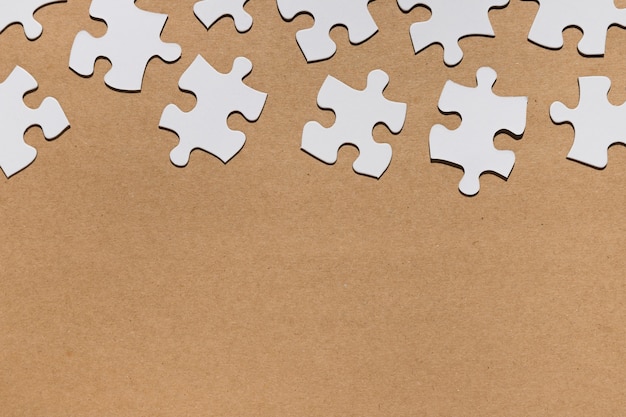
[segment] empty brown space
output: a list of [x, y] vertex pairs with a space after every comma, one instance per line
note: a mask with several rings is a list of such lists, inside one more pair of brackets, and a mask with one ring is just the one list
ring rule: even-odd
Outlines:
[[[24, 100], [35, 108], [46, 95], [58, 98], [72, 127], [55, 141], [47, 142], [36, 127], [27, 132], [26, 141], [40, 151], [33, 165], [9, 180], [0, 179], [0, 417], [259, 417], [617, 417], [626, 413], [626, 219], [626, 148], [612, 146], [606, 170], [596, 170], [565, 159], [573, 140], [573, 127], [551, 123], [548, 106], [558, 100], [573, 108], [578, 101], [577, 76], [602, 75], [612, 77], [611, 103], [626, 101], [626, 30], [610, 28], [605, 58], [583, 58], [575, 49], [582, 32], [567, 29], [564, 49], [552, 52], [526, 41], [538, 4], [513, 0], [508, 7], [490, 12], [497, 38], [473, 37], [460, 41], [466, 57], [458, 67], [446, 68], [439, 45], [414, 55], [408, 32], [411, 22], [428, 18], [428, 12], [416, 9], [404, 15], [393, 0], [373, 1], [368, 8], [381, 29], [369, 42], [351, 47], [345, 29], [332, 30], [339, 49], [333, 60], [307, 65], [295, 41], [295, 32], [312, 24], [310, 16], [283, 22], [272, 0], [251, 0], [246, 8], [256, 20], [250, 33], [237, 34], [231, 19], [222, 19], [208, 32], [192, 13], [193, 0], [138, 0], [138, 7], [170, 15], [161, 38], [182, 45], [183, 57], [173, 65], [154, 59], [147, 68], [142, 93], [118, 93], [104, 86], [103, 77], [111, 63], [99, 60], [93, 77], [81, 78], [67, 67], [74, 36], [83, 28], [100, 37], [107, 26], [89, 18], [89, 1], [72, 0], [40, 9], [35, 16], [45, 26], [42, 38], [30, 43], [17, 24], [0, 33], [0, 80], [19, 64], [39, 81], [40, 88]], [[502, 96], [529, 96], [527, 128], [521, 141], [499, 134], [495, 146], [516, 151], [517, 161], [509, 181], [484, 174], [480, 195], [467, 199], [456, 190], [463, 171], [429, 160], [428, 135], [433, 124], [459, 125], [459, 117], [441, 115], [436, 105], [446, 80], [474, 86], [476, 69], [488, 65], [499, 73], [494, 90]], [[196, 99], [178, 89], [178, 78], [199, 53], [220, 71], [229, 72], [235, 56], [247, 56], [255, 66], [246, 83], [270, 96], [257, 124], [233, 115], [228, 124], [247, 133], [246, 147], [227, 165], [207, 153], [195, 151], [187, 168], [175, 168], [168, 159], [178, 137], [158, 127], [162, 110], [171, 102], [190, 111]], [[364, 88], [368, 72], [379, 67], [389, 74], [388, 99], [409, 103], [405, 129], [397, 136], [380, 126], [375, 129], [376, 140], [393, 145], [392, 165], [379, 182], [352, 172], [356, 149], [344, 147], [335, 166], [325, 165], [300, 150], [301, 129], [309, 119], [331, 126], [335, 116], [316, 107], [317, 92], [329, 74], [356, 88]]]

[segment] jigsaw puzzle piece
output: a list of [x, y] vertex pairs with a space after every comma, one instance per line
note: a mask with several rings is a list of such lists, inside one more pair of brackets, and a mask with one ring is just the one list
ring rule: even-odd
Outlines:
[[41, 36], [43, 29], [42, 25], [38, 21], [34, 19], [34, 14], [40, 7], [54, 3], [65, 2], [68, 0], [2, 0], [0, 3], [0, 32], [4, 31], [9, 25], [16, 23], [20, 23], [23, 27], [26, 37], [30, 40], [35, 40]]
[[113, 89], [124, 91], [140, 91], [147, 64], [156, 55], [166, 62], [173, 62], [181, 57], [181, 47], [176, 44], [162, 42], [160, 36], [167, 19], [167, 15], [144, 11], [136, 7], [133, 0], [93, 0], [90, 9], [90, 15], [95, 18], [104, 20], [108, 27], [107, 33], [101, 38], [96, 38], [85, 31], [78, 32], [73, 44], [70, 57], [70, 68], [80, 75], [85, 76], [91, 76], [94, 71], [95, 61], [101, 57], [107, 58], [112, 64], [111, 68], [104, 78], [106, 84]]
[[306, 13], [312, 15], [315, 21], [311, 28], [299, 31], [295, 36], [307, 62], [315, 62], [331, 58], [336, 52], [337, 46], [330, 36], [331, 29], [339, 24], [347, 27], [350, 42], [356, 45], [364, 42], [373, 36], [378, 31], [378, 27], [369, 12], [368, 5], [372, 0], [344, 0], [340, 2], [336, 0], [277, 0], [279, 11], [283, 18], [289, 21], [295, 18], [299, 13]]
[[446, 83], [439, 102], [439, 109], [445, 113], [457, 113], [461, 115], [462, 123], [456, 130], [450, 130], [441, 125], [435, 125], [431, 130], [429, 141], [431, 160], [448, 162], [462, 168], [465, 172], [458, 188], [462, 193], [468, 196], [476, 195], [480, 189], [480, 176], [486, 172], [496, 173], [505, 179], [509, 177], [515, 162], [515, 154], [511, 151], [499, 150], [494, 147], [493, 141], [496, 134], [505, 131], [519, 137], [524, 133], [526, 124], [527, 104], [527, 97], [500, 97], [491, 92], [498, 74], [491, 68], [483, 67], [477, 71], [478, 86], [474, 88], [462, 86], [451, 81]]
[[540, 6], [527, 38], [532, 42], [550, 49], [561, 49], [564, 43], [563, 32], [568, 27], [577, 27], [583, 31], [583, 35], [578, 45], [578, 50], [582, 55], [591, 56], [600, 56], [605, 54], [607, 31], [612, 25], [626, 26], [626, 9], [618, 9], [615, 5], [614, 0], [538, 0]]
[[404, 12], [408, 12], [417, 6], [423, 6], [429, 8], [432, 15], [429, 20], [412, 24], [410, 28], [410, 34], [416, 54], [434, 44], [441, 44], [444, 50], [444, 62], [449, 66], [455, 66], [461, 62], [464, 54], [458, 43], [460, 39], [469, 36], [495, 36], [488, 14], [491, 8], [508, 6], [509, 0], [398, 0], [398, 4]]
[[397, 134], [402, 130], [405, 121], [407, 108], [406, 104], [389, 101], [382, 95], [389, 82], [389, 77], [384, 71], [376, 70], [369, 74], [366, 90], [361, 91], [355, 90], [333, 77], [328, 75], [318, 95], [318, 106], [322, 109], [334, 110], [336, 117], [335, 125], [327, 129], [315, 121], [306, 123], [303, 132], [301, 149], [327, 164], [333, 164], [337, 161], [339, 148], [348, 143], [358, 147], [359, 155], [353, 164], [354, 171], [363, 175], [380, 178], [388, 168], [392, 158], [392, 147], [388, 144], [375, 142], [373, 135], [373, 127], [379, 123], [385, 124], [391, 132]]
[[[333, 164], [337, 162], [339, 149], [346, 144], [345, 138], [347, 138], [345, 130], [334, 128], [325, 128], [317, 122], [308, 122], [304, 128], [301, 149], [320, 160], [328, 164]], [[356, 173], [376, 178], [380, 178], [390, 165], [392, 158], [392, 147], [388, 144], [375, 142], [370, 132], [371, 140], [364, 140], [358, 145], [359, 155], [353, 163], [353, 169]]]
[[461, 132], [451, 131], [440, 125], [435, 125], [431, 131], [430, 138], [430, 151], [431, 159], [437, 161], [446, 161], [463, 168], [464, 174], [459, 185], [459, 191], [468, 196], [476, 195], [480, 190], [480, 176], [485, 172], [493, 172], [504, 178], [508, 178], [515, 164], [515, 156], [512, 151], [498, 150], [492, 147], [477, 147], [463, 146], [460, 142], [458, 136]]
[[33, 91], [38, 87], [36, 80], [25, 70], [18, 65], [0, 86], [0, 131], [0, 167], [8, 178], [10, 177], [28, 166], [36, 159], [37, 150], [24, 142], [24, 135], [27, 129], [33, 126], [40, 126], [47, 140], [54, 139], [69, 127], [69, 123], [62, 109], [57, 100], [49, 97], [44, 100], [38, 109], [31, 109], [24, 104], [23, 97], [26, 93]]
[[225, 16], [230, 16], [234, 19], [235, 26], [238, 32], [243, 33], [249, 31], [253, 24], [252, 16], [243, 9], [248, 0], [203, 0], [198, 2], [194, 6], [194, 12], [196, 16], [202, 23], [208, 29], [220, 19]]
[[560, 124], [568, 122], [573, 125], [575, 132], [574, 143], [567, 157], [571, 159], [593, 167], [601, 169], [606, 167], [608, 163], [608, 150], [611, 145], [618, 143], [626, 144], [626, 103], [619, 106], [613, 106], [608, 100], [608, 94], [611, 87], [611, 82], [609, 78], [600, 76], [579, 77], [580, 100], [578, 106], [574, 109], [570, 109], [560, 102], [553, 103], [550, 110], [550, 114], [553, 122]]
[[188, 164], [191, 152], [195, 149], [201, 149], [216, 156], [225, 163], [234, 157], [244, 146], [247, 137], [241, 132], [231, 130], [227, 124], [228, 117], [235, 112], [241, 113], [248, 121], [253, 122], [259, 119], [265, 104], [267, 94], [255, 90], [243, 83], [243, 79], [252, 72], [252, 63], [246, 58], [240, 57], [235, 60], [231, 72], [227, 74], [219, 73], [199, 54], [178, 82], [182, 91], [193, 92], [197, 99], [197, 106], [191, 112], [184, 112], [172, 103], [166, 107], [161, 117], [160, 126], [179, 135], [179, 145], [172, 150], [170, 158], [174, 165], [183, 167]]

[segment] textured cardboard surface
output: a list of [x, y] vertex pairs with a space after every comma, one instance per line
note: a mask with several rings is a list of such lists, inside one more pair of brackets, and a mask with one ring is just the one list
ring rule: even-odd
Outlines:
[[[525, 40], [538, 4], [513, 0], [509, 7], [489, 13], [498, 37], [462, 39], [466, 59], [457, 68], [444, 67], [441, 48], [435, 45], [415, 57], [408, 34], [409, 24], [429, 16], [424, 8], [404, 15], [392, 0], [373, 1], [369, 7], [381, 31], [363, 46], [349, 46], [345, 29], [332, 31], [340, 49], [334, 59], [308, 66], [294, 40], [295, 32], [311, 23], [309, 16], [283, 23], [272, 0], [251, 0], [246, 8], [256, 20], [250, 33], [238, 35], [230, 19], [223, 19], [207, 32], [192, 13], [193, 1], [138, 0], [139, 7], [171, 15], [162, 38], [183, 45], [183, 57], [173, 65], [151, 60], [141, 93], [123, 94], [105, 87], [102, 78], [110, 64], [100, 59], [94, 77], [82, 78], [67, 68], [73, 36], [82, 28], [101, 36], [107, 26], [88, 17], [89, 1], [73, 0], [41, 9], [36, 16], [44, 25], [44, 35], [35, 42], [27, 41], [18, 25], [0, 34], [0, 79], [19, 64], [34, 75], [41, 87], [25, 99], [33, 107], [48, 95], [58, 98], [73, 126], [55, 142], [46, 142], [37, 128], [28, 131], [26, 141], [40, 150], [35, 164], [13, 178], [0, 180], [0, 415], [8, 417], [270, 416], [383, 417], [607, 417], [624, 415], [626, 408], [626, 294], [625, 219], [626, 153], [623, 146], [611, 147], [608, 169], [596, 170], [565, 159], [573, 138], [573, 128], [551, 124], [548, 106], [557, 99], [572, 107], [578, 102], [577, 76], [602, 74], [613, 78], [612, 103], [626, 101], [626, 30], [610, 28], [605, 58], [582, 58], [575, 49], [581, 32], [568, 29], [564, 49], [550, 52]], [[441, 115], [436, 104], [446, 79], [474, 86], [476, 69], [486, 64], [498, 71], [497, 94], [529, 96], [528, 128], [521, 141], [499, 135], [496, 145], [516, 152], [517, 162], [509, 181], [484, 174], [480, 195], [467, 199], [456, 190], [462, 171], [428, 161], [428, 133], [433, 124], [458, 125], [459, 117]], [[262, 117], [253, 125], [234, 115], [229, 124], [246, 132], [247, 146], [227, 166], [207, 153], [194, 152], [187, 168], [175, 168], [167, 158], [177, 136], [157, 127], [163, 107], [172, 102], [187, 110], [194, 106], [194, 96], [178, 91], [177, 80], [199, 52], [220, 71], [229, 72], [233, 58], [244, 54], [256, 65], [246, 83], [270, 95]], [[301, 129], [309, 119], [332, 125], [333, 113], [319, 110], [314, 99], [327, 74], [362, 89], [368, 72], [378, 67], [392, 77], [385, 96], [410, 104], [406, 128], [397, 137], [377, 126], [375, 138], [394, 147], [393, 163], [379, 182], [351, 172], [356, 149], [342, 148], [338, 164], [329, 167], [299, 150]]]

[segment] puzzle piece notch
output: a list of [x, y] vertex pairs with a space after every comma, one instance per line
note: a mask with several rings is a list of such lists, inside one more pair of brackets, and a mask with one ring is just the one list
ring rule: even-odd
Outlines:
[[58, 101], [52, 97], [45, 98], [39, 108], [33, 109], [26, 106], [23, 101], [24, 95], [37, 89], [38, 85], [36, 80], [25, 70], [18, 65], [0, 86], [0, 167], [8, 178], [27, 167], [35, 160], [37, 153], [35, 148], [25, 143], [24, 134], [31, 126], [40, 126], [46, 139], [50, 140], [55, 138], [69, 127], [69, 123]]
[[308, 62], [316, 62], [331, 58], [336, 52], [337, 46], [330, 36], [330, 31], [336, 26], [342, 25], [347, 28], [350, 42], [355, 45], [361, 44], [371, 38], [379, 30], [368, 9], [368, 5], [372, 0], [277, 0], [278, 9], [284, 20], [291, 21], [300, 13], [312, 15], [315, 21], [311, 28], [298, 31], [296, 35], [297, 42], [305, 57]]
[[253, 24], [253, 17], [244, 10], [244, 6], [249, 0], [201, 0], [194, 4], [194, 12], [196, 16], [202, 23], [208, 29], [223, 17], [228, 16], [233, 18], [236, 28], [239, 33], [244, 33], [250, 30]]
[[418, 5], [428, 7], [433, 15], [427, 21], [413, 23], [410, 28], [410, 34], [416, 54], [434, 44], [441, 44], [444, 50], [444, 63], [449, 66], [455, 66], [461, 62], [464, 54], [458, 43], [460, 39], [469, 36], [495, 36], [493, 28], [489, 19], [489, 10], [497, 7], [501, 8], [509, 5], [509, 0], [398, 0], [398, 4], [404, 12], [408, 12]]
[[354, 171], [360, 174], [378, 178], [382, 176], [390, 164], [392, 157], [392, 148], [388, 143], [376, 143], [373, 137], [373, 128], [380, 123], [385, 124], [393, 134], [397, 134], [403, 129], [408, 105], [404, 103], [392, 102], [384, 97], [383, 93], [389, 82], [389, 76], [383, 70], [375, 70], [369, 73], [366, 90], [356, 90], [331, 76], [327, 77], [320, 90], [317, 101], [320, 108], [334, 111], [336, 118], [335, 124], [327, 129], [317, 122], [308, 122], [304, 127], [301, 150], [328, 164], [333, 164], [337, 161], [339, 148], [348, 143], [358, 147], [359, 155], [353, 164]]
[[107, 58], [113, 65], [104, 78], [106, 84], [111, 88], [122, 91], [141, 91], [143, 79], [148, 62], [157, 55], [166, 62], [173, 62], [179, 59], [181, 55], [181, 48], [177, 44], [161, 42], [160, 36], [167, 19], [167, 15], [144, 11], [135, 6], [134, 0], [93, 0], [90, 9], [90, 15], [94, 18], [104, 20], [108, 27], [107, 34], [97, 39], [84, 30], [78, 33], [72, 46], [70, 58], [70, 68], [80, 75], [85, 76], [91, 76], [94, 71], [95, 61], [101, 57]]
[[532, 42], [550, 49], [561, 49], [564, 44], [563, 31], [570, 27], [577, 27], [583, 31], [583, 36], [578, 45], [578, 50], [582, 55], [591, 56], [601, 56], [605, 54], [607, 32], [610, 27], [616, 25], [626, 28], [626, 9], [618, 9], [615, 5], [614, 0], [532, 0], [539, 2], [540, 6], [527, 38]]
[[35, 40], [40, 37], [43, 31], [43, 26], [33, 17], [36, 11], [44, 6], [55, 3], [65, 2], [68, 0], [4, 0], [0, 2], [0, 32], [4, 31], [10, 24], [18, 23], [22, 25], [26, 36], [29, 40]]
[[480, 176], [486, 172], [493, 172], [505, 178], [509, 177], [515, 162], [515, 155], [512, 151], [496, 149], [493, 142], [495, 135], [505, 131], [519, 138], [525, 132], [528, 97], [501, 97], [494, 94], [492, 88], [497, 78], [496, 72], [492, 68], [484, 67], [477, 71], [477, 87], [470, 88], [448, 81], [445, 86], [439, 101], [439, 109], [445, 113], [460, 113], [462, 121], [460, 127], [452, 131], [441, 125], [435, 125], [431, 130], [429, 143], [431, 160], [449, 162], [463, 168], [464, 174], [459, 186], [461, 193], [471, 197], [480, 191]]
[[197, 97], [197, 103], [194, 109], [189, 112], [184, 112], [175, 105], [171, 104], [164, 109], [159, 126], [175, 133], [180, 137], [179, 145], [172, 150], [170, 157], [173, 164], [180, 167], [187, 166], [193, 149], [201, 149], [216, 156], [225, 163], [234, 157], [244, 146], [246, 139], [245, 133], [231, 130], [227, 124], [228, 116], [239, 111], [250, 123], [259, 120], [267, 98], [267, 94], [255, 90], [243, 83], [243, 79], [252, 72], [253, 65], [247, 58], [241, 57], [235, 59], [231, 73], [223, 74], [215, 70], [202, 56], [198, 55], [194, 61], [181, 77], [179, 84], [181, 90], [192, 92]]
[[579, 77], [580, 98], [578, 106], [574, 109], [567, 108], [562, 102], [555, 102], [551, 105], [550, 114], [553, 121], [558, 124], [571, 123], [575, 131], [574, 143], [568, 155], [569, 159], [600, 169], [606, 168], [608, 161], [608, 150], [611, 145], [618, 143], [626, 144], [626, 103], [619, 106], [612, 105], [608, 100], [608, 96], [611, 86], [611, 82], [609, 78], [601, 76]]

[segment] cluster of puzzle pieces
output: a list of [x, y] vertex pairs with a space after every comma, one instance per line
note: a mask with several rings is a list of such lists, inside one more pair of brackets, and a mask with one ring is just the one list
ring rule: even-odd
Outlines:
[[[499, 97], [491, 91], [498, 75], [492, 68], [484, 67], [477, 70], [477, 86], [464, 86], [448, 80], [437, 104], [442, 113], [460, 113], [463, 123], [454, 131], [437, 124], [431, 128], [429, 141], [431, 160], [449, 163], [464, 170], [458, 189], [465, 195], [476, 195], [480, 189], [480, 176], [487, 171], [508, 179], [515, 163], [515, 153], [496, 149], [493, 142], [495, 134], [505, 131], [518, 140], [525, 132], [528, 97]], [[195, 149], [204, 150], [226, 163], [241, 151], [246, 141], [246, 134], [228, 128], [227, 118], [237, 111], [252, 123], [261, 117], [268, 95], [245, 84], [244, 80], [253, 70], [253, 63], [245, 57], [235, 58], [230, 73], [219, 73], [200, 55], [180, 77], [179, 88], [196, 94], [197, 104], [191, 112], [184, 112], [172, 103], [163, 110], [159, 126], [175, 133], [180, 142], [170, 153], [173, 165], [185, 167]], [[339, 149], [346, 144], [357, 146], [359, 154], [353, 165], [355, 172], [379, 179], [392, 162], [392, 145], [375, 141], [372, 130], [380, 122], [396, 135], [402, 131], [407, 115], [408, 104], [387, 99], [383, 93], [391, 79], [383, 70], [370, 71], [365, 90], [356, 90], [330, 75], [321, 87], [317, 99], [318, 107], [335, 111], [337, 121], [329, 129], [312, 120], [303, 127], [300, 149], [329, 165], [336, 162]], [[107, 33], [98, 39], [85, 30], [77, 34], [70, 50], [69, 68], [81, 76], [92, 76], [97, 58], [107, 58], [112, 67], [103, 77], [109, 88], [120, 91], [141, 91], [146, 65], [156, 56], [169, 63], [178, 61], [183, 52], [178, 44], [162, 42], [161, 34], [169, 16], [140, 9], [133, 0], [92, 0], [89, 11], [92, 18], [105, 21]], [[550, 115], [555, 123], [572, 123], [576, 132], [569, 158], [600, 169], [607, 165], [609, 147], [616, 142], [626, 143], [626, 105], [614, 106], [607, 101], [610, 79], [598, 76], [580, 78], [580, 103], [576, 109], [569, 109], [557, 101], [551, 106]], [[17, 67], [0, 86], [1, 124], [0, 139], [0, 167], [8, 178], [31, 164], [36, 156], [36, 150], [24, 142], [24, 133], [30, 126], [39, 125], [47, 139], [54, 139], [70, 127], [59, 102], [47, 97], [36, 111], [24, 105], [23, 95], [37, 88], [37, 82], [26, 70]], [[407, 14], [417, 7], [429, 8], [431, 15], [428, 20], [413, 23], [408, 30], [416, 54], [434, 44], [442, 45], [444, 63], [450, 67], [458, 65], [464, 57], [458, 41], [468, 36], [496, 36], [489, 17], [490, 10], [507, 7], [510, 0], [397, 0], [398, 7]], [[313, 26], [296, 32], [295, 39], [306, 61], [311, 63], [331, 59], [338, 47], [329, 34], [339, 24], [347, 29], [350, 42], [355, 45], [365, 42], [378, 32], [378, 27], [369, 10], [370, 0], [276, 0], [278, 11], [285, 21], [291, 21], [301, 14], [310, 14], [314, 20]], [[612, 26], [626, 27], [626, 10], [616, 7], [613, 0], [534, 0], [540, 5], [528, 36], [529, 41], [550, 49], [563, 47], [563, 30], [575, 25], [584, 32], [577, 49], [585, 56], [605, 55], [607, 29]], [[247, 32], [253, 27], [253, 18], [245, 9], [250, 0], [204, 0], [195, 2], [192, 12], [208, 30], [223, 17], [230, 15], [238, 32]], [[34, 40], [41, 36], [43, 28], [33, 17], [38, 8], [67, 0], [0, 1], [0, 31], [15, 23], [22, 24], [27, 39]]]

